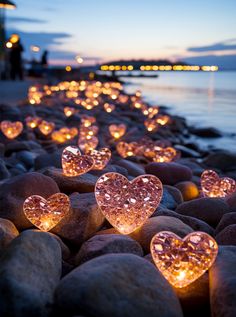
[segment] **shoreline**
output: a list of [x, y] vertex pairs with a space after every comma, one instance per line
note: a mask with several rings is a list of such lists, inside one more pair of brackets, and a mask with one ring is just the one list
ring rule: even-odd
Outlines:
[[[192, 127], [188, 126], [185, 118], [169, 114], [165, 107], [154, 108], [140, 99], [140, 92], [130, 95], [125, 94], [120, 83], [74, 81], [62, 82], [57, 85], [31, 88], [28, 101], [16, 106], [0, 105], [0, 120], [22, 121], [24, 128], [16, 139], [10, 140], [1, 132], [0, 140], [0, 228], [3, 232], [0, 249], [3, 253], [0, 264], [0, 289], [7, 289], [0, 298], [0, 316], [6, 310], [14, 310], [14, 314], [32, 316], [36, 315], [65, 317], [79, 315], [94, 316], [125, 316], [129, 317], [158, 316], [165, 305], [163, 316], [211, 316], [211, 312], [235, 309], [229, 304], [236, 288], [231, 271], [235, 271], [236, 247], [236, 192], [234, 188], [236, 177], [236, 154], [221, 150], [206, 151], [191, 141]], [[155, 260], [150, 253], [150, 245], [153, 237], [164, 230], [176, 234], [180, 240], [189, 235], [201, 234], [205, 240], [210, 239], [219, 252], [215, 264], [206, 266], [196, 280], [187, 280], [185, 288], [177, 288], [153, 265]], [[218, 177], [214, 176], [212, 192], [218, 194], [214, 198], [207, 196], [201, 176], [208, 169], [216, 171], [220, 177], [231, 177], [230, 186], [225, 188]], [[189, 263], [198, 271], [204, 263], [197, 257], [196, 265], [191, 263], [194, 247], [198, 256], [198, 243], [195, 239], [188, 248], [173, 249], [174, 258], [185, 250], [184, 264]], [[213, 129], [195, 129], [194, 133], [216, 136], [218, 132]], [[126, 227], [130, 220], [134, 229], [126, 232], [117, 230]], [[5, 133], [10, 125], [6, 123], [0, 126]], [[204, 249], [205, 255], [207, 260], [212, 253]], [[70, 146], [79, 146], [82, 154], [76, 149]], [[108, 178], [112, 183], [104, 185]], [[101, 169], [95, 167], [100, 161]], [[109, 214], [114, 217], [112, 222]]]

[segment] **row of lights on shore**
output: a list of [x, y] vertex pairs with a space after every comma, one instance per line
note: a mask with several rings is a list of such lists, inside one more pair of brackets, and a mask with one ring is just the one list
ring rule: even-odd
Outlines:
[[[211, 66], [205, 66], [191, 65], [193, 66], [187, 65], [158, 65], [143, 65], [139, 67], [141, 71], [218, 71], [218, 66], [213, 65]], [[126, 65], [120, 66], [122, 65], [102, 65], [100, 68], [101, 71], [131, 71], [135, 68], [131, 65], [126, 66]]]

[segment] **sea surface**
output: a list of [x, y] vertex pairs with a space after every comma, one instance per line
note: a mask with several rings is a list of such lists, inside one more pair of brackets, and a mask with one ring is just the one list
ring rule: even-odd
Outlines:
[[158, 72], [159, 78], [120, 78], [126, 82], [125, 87], [126, 92], [133, 93], [137, 90], [141, 90], [143, 96], [146, 101], [153, 105], [164, 105], [169, 107], [169, 112], [186, 118], [189, 125], [200, 127], [214, 127], [220, 130], [225, 135], [221, 138], [213, 139], [199, 139], [196, 141], [205, 147], [222, 148], [236, 152], [236, 72], [230, 71], [226, 72]]

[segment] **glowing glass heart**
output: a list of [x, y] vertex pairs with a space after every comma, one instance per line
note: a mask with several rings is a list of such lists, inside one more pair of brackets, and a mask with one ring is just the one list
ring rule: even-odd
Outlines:
[[146, 119], [144, 122], [144, 124], [148, 132], [153, 132], [157, 131], [158, 127], [158, 124], [157, 124], [155, 119]]
[[136, 142], [127, 143], [125, 142], [119, 142], [116, 147], [116, 149], [120, 156], [122, 156], [124, 158], [136, 155], [137, 150], [139, 146], [138, 145]]
[[213, 197], [225, 197], [231, 194], [236, 191], [236, 184], [235, 180], [232, 179], [227, 177], [221, 178], [218, 175], [215, 171], [211, 170], [207, 170], [202, 173], [201, 178], [201, 186], [204, 196]]
[[1, 130], [4, 135], [9, 139], [13, 139], [15, 138], [22, 132], [23, 128], [23, 124], [19, 121], [14, 122], [8, 121], [2, 121], [1, 124]]
[[49, 122], [45, 120], [42, 120], [38, 126], [38, 128], [42, 134], [47, 135], [51, 134], [55, 127], [55, 124], [53, 122]]
[[78, 140], [78, 145], [83, 152], [86, 153], [89, 151], [94, 150], [97, 146], [99, 142], [98, 138], [95, 136], [89, 136], [85, 137], [80, 137]]
[[150, 158], [155, 162], [170, 162], [174, 160], [177, 156], [177, 151], [172, 147], [170, 147], [162, 148], [156, 145], [152, 145], [154, 146], [148, 147], [149, 148], [145, 149], [144, 154], [145, 157]]
[[161, 181], [156, 177], [152, 175], [143, 175], [139, 176], [130, 182], [126, 177], [118, 173], [106, 173], [99, 178], [95, 187], [95, 195], [97, 203], [105, 217], [111, 224], [114, 227], [122, 234], [128, 234], [134, 231], [145, 223], [145, 222], [152, 214], [155, 211], [161, 200], [163, 190]]
[[41, 118], [37, 117], [33, 117], [29, 116], [25, 119], [27, 127], [31, 128], [32, 129], [36, 128], [40, 122], [41, 120]]
[[31, 196], [26, 199], [23, 205], [23, 209], [24, 213], [27, 218], [32, 224], [38, 228], [43, 231], [48, 231], [58, 224], [69, 211], [70, 209], [70, 201], [68, 196], [62, 193], [58, 193], [51, 196], [47, 199], [44, 199], [43, 197], [36, 195]]
[[71, 177], [73, 177], [87, 173], [88, 171], [92, 169], [94, 164], [94, 160], [91, 156], [87, 155], [81, 155], [81, 153], [78, 147], [74, 146], [68, 146], [63, 150], [62, 155], [62, 166], [64, 175]]
[[158, 118], [157, 116], [156, 121], [158, 124], [163, 126], [169, 123], [170, 121], [170, 117], [167, 115], [158, 115]]
[[111, 156], [111, 152], [110, 149], [106, 148], [103, 148], [99, 150], [91, 150], [87, 152], [86, 153], [86, 154], [91, 156], [94, 160], [94, 164], [93, 169], [96, 170], [101, 170], [107, 165], [110, 160]]
[[64, 107], [64, 113], [66, 117], [70, 117], [71, 116], [77, 112], [78, 112], [78, 110], [72, 107]]
[[118, 139], [122, 137], [126, 132], [126, 125], [124, 124], [115, 125], [117, 124], [111, 124], [109, 127], [109, 131], [112, 137], [115, 137], [113, 138]]
[[105, 103], [104, 106], [104, 110], [108, 113], [110, 113], [115, 110], [115, 105], [113, 104]]
[[172, 232], [163, 231], [156, 234], [153, 238], [150, 246], [152, 257], [158, 269], [169, 282], [175, 287], [181, 288], [186, 286], [193, 282], [201, 276], [211, 267], [215, 260], [218, 252], [218, 246], [215, 240], [209, 235], [203, 232], [194, 232], [189, 234], [183, 239], [182, 239]]

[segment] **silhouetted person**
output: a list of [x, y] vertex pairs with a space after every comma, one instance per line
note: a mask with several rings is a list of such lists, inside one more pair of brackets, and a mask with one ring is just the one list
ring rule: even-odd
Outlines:
[[14, 43], [10, 51], [9, 57], [10, 65], [10, 76], [12, 80], [16, 80], [17, 76], [20, 80], [23, 80], [23, 72], [22, 57], [23, 47], [20, 42], [20, 40], [19, 40], [15, 43]]
[[48, 52], [49, 51], [45, 50], [42, 55], [41, 60], [41, 64], [45, 69], [48, 65]]

